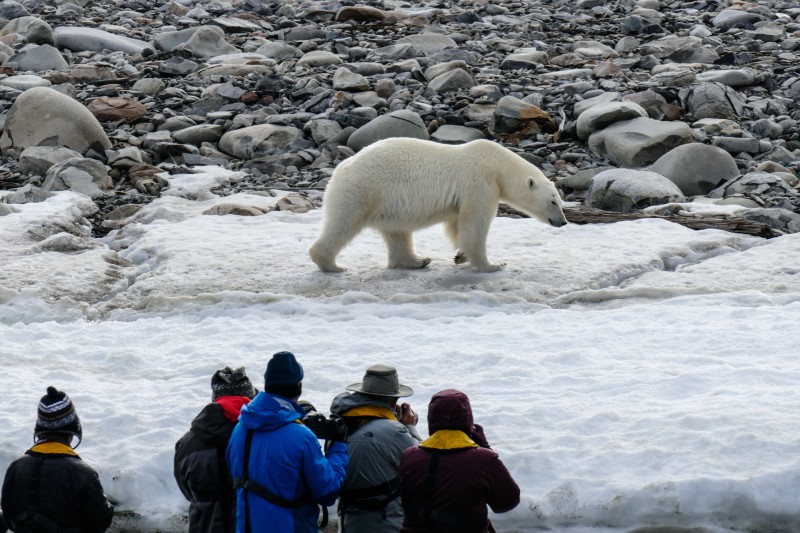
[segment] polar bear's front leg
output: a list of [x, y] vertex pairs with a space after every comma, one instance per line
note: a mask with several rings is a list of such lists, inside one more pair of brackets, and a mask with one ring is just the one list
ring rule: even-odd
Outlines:
[[474, 269], [479, 272], [495, 272], [501, 270], [504, 265], [499, 263], [492, 263], [488, 260], [486, 248], [487, 238], [490, 225], [496, 214], [496, 207], [480, 211], [467, 209], [463, 209], [459, 217], [458, 226], [457, 244], [459, 252], [455, 259], [457, 264], [468, 260]]
[[420, 257], [415, 254], [413, 250], [413, 241], [411, 232], [391, 231], [381, 231], [388, 249], [388, 268], [407, 269], [416, 269], [423, 268], [431, 262], [431, 258], [427, 257]]

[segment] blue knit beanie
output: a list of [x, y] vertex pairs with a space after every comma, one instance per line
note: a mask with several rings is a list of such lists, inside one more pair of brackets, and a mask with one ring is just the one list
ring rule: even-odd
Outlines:
[[304, 375], [303, 368], [297, 361], [291, 352], [284, 351], [274, 354], [269, 362], [264, 377], [266, 386], [296, 385], [302, 382]]

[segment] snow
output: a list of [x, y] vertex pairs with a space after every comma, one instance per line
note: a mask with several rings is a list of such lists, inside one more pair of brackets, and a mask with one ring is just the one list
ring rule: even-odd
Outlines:
[[366, 367], [379, 362], [397, 366], [402, 381], [416, 390], [410, 401], [420, 415], [423, 435], [427, 402], [437, 390], [456, 387], [470, 395], [476, 418], [522, 489], [522, 503], [515, 511], [491, 517], [498, 531], [611, 531], [649, 525], [704, 526], [713, 531], [787, 531], [800, 529], [800, 446], [797, 433], [800, 327], [800, 234], [768, 240], [714, 230], [695, 231], [659, 219], [554, 228], [529, 219], [496, 218], [489, 236], [489, 259], [507, 263], [502, 272], [482, 275], [452, 261], [454, 253], [439, 226], [415, 234], [417, 251], [434, 258], [429, 268], [417, 271], [386, 270], [386, 251], [377, 232], [364, 231], [338, 259], [350, 269], [342, 274], [321, 274], [305, 253], [320, 229], [321, 210], [300, 214], [275, 211], [256, 217], [203, 215], [212, 206], [232, 202], [269, 210], [281, 196], [246, 194], [218, 198], [211, 187], [240, 175], [209, 166], [190, 174], [169, 177], [170, 192], [141, 210], [124, 229], [94, 240], [84, 219], [94, 208], [85, 196], [64, 191], [41, 203], [16, 205], [0, 221], [0, 332], [4, 366], [0, 407], [0, 470], [30, 446], [38, 401], [49, 384], [64, 389], [72, 396], [84, 426], [84, 441], [78, 451], [96, 470], [121, 515], [116, 526], [152, 531], [184, 531], [181, 517], [189, 507], [171, 477], [174, 444], [210, 397], [210, 376], [218, 367], [244, 365], [258, 387], [270, 355], [283, 349], [294, 352], [305, 368], [304, 397], [326, 412], [333, 396], [361, 378]]

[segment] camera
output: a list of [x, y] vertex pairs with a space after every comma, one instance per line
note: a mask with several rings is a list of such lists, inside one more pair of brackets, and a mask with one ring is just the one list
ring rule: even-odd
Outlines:
[[311, 412], [301, 419], [305, 426], [309, 428], [318, 439], [345, 441], [347, 432], [346, 423], [342, 417], [335, 415], [328, 417], [316, 412]]

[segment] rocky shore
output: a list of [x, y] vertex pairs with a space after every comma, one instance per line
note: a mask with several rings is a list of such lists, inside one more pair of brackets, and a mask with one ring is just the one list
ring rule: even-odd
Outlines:
[[[164, 190], [169, 175], [211, 165], [239, 171], [239, 180], [221, 185], [215, 193], [293, 191], [277, 208], [303, 211], [319, 206], [322, 189], [337, 164], [377, 139], [404, 135], [455, 144], [486, 137], [520, 152], [555, 181], [577, 214], [582, 206], [617, 213], [648, 211], [657, 215], [741, 220], [764, 224], [772, 235], [800, 232], [800, 106], [800, 3], [785, 1], [552, 0], [528, 1], [480, 0], [409, 2], [393, 0], [363, 2], [243, 0], [102, 1], [4, 0], [0, 4], [0, 126], [0, 216], [15, 212], [15, 204], [40, 201], [65, 188], [90, 195], [98, 209], [90, 218], [93, 236], [101, 236], [135, 219], [136, 212]], [[233, 204], [213, 214], [260, 215], [263, 211]]]

